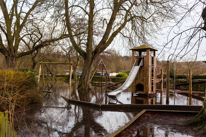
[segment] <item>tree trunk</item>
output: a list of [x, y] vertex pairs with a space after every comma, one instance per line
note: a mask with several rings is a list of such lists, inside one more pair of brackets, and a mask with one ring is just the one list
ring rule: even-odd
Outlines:
[[35, 69], [35, 67], [37, 63], [35, 60], [35, 59], [32, 58], [32, 65], [31, 69]]
[[78, 88], [82, 90], [84, 90], [91, 89], [90, 80], [91, 72], [92, 68], [93, 60], [89, 58], [88, 58], [84, 60], [84, 65], [81, 77], [80, 79]]
[[[31, 54], [32, 64], [32, 69], [35, 69], [35, 67], [37, 63], [35, 59], [39, 51], [37, 49], [37, 51]], [[34, 54], [34, 55], [33, 56], [33, 54]]]
[[206, 107], [205, 109], [206, 103], [206, 92], [205, 90], [205, 95], [204, 102], [202, 108], [199, 113], [195, 116], [185, 121], [183, 121], [179, 124], [182, 125], [191, 125], [196, 124], [198, 127], [195, 128], [197, 131], [196, 135], [199, 136], [206, 135], [206, 123], [205, 125], [206, 121]]
[[9, 56], [11, 57], [6, 56], [5, 57], [7, 68], [15, 68], [17, 59], [15, 56]]

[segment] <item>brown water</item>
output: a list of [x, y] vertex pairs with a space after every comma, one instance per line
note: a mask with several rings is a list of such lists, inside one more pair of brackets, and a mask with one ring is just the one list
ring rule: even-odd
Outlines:
[[[44, 100], [42, 106], [38, 107], [31, 111], [30, 111], [28, 115], [31, 120], [27, 120], [27, 127], [22, 128], [19, 132], [21, 136], [38, 136], [45, 137], [49, 136], [56, 137], [62, 136], [61, 137], [67, 136], [78, 137], [87, 136], [85, 137], [107, 136], [115, 131], [124, 125], [132, 119], [140, 111], [134, 112], [122, 112], [94, 110], [89, 108], [72, 105], [68, 105], [61, 96], [69, 98], [70, 97], [69, 86], [68, 84], [62, 82], [58, 82], [53, 84], [47, 82], [44, 90], [52, 92], [50, 93], [44, 93]], [[72, 85], [71, 99], [82, 99], [92, 102], [101, 104], [118, 103], [129, 104], [137, 102], [149, 104], [160, 104], [160, 94], [157, 94], [157, 98], [147, 98], [131, 97], [131, 93], [129, 90], [122, 93], [117, 96], [117, 100], [110, 99], [106, 96], [104, 91], [96, 88], [92, 91], [84, 95], [78, 93], [74, 85]], [[189, 101], [188, 97], [180, 95], [170, 96], [170, 104], [183, 105], [188, 105]], [[192, 99], [192, 105], [202, 105], [202, 101]], [[163, 94], [161, 99], [162, 104], [165, 104], [165, 94]]]

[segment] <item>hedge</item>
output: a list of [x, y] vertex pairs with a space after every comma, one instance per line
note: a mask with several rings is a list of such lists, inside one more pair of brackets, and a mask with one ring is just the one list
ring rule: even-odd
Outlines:
[[117, 77], [127, 77], [129, 76], [125, 73], [120, 73], [115, 76]]

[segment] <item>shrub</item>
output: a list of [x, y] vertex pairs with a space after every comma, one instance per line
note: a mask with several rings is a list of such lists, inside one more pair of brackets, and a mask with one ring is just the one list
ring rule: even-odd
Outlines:
[[12, 104], [11, 103], [16, 106], [25, 106], [29, 104], [29, 103], [33, 103], [37, 101], [40, 96], [41, 95], [37, 92], [36, 87], [37, 83], [35, 79], [35, 75], [33, 72], [29, 71], [25, 72], [13, 70], [2, 70], [4, 71], [0, 71], [0, 104], [3, 105], [6, 110], [8, 106]]
[[32, 71], [27, 71], [7, 70], [4, 70], [0, 71], [0, 105], [1, 109], [7, 110], [9, 113], [10, 124], [13, 124], [15, 109], [17, 107], [22, 107], [26, 106], [31, 103], [34, 103], [40, 100], [41, 98], [41, 94], [36, 90], [36, 86], [35, 73], [31, 72]]
[[191, 78], [194, 79], [206, 79], [206, 75], [195, 75]]
[[115, 76], [117, 77], [127, 77], [129, 76], [125, 73], [120, 73]]

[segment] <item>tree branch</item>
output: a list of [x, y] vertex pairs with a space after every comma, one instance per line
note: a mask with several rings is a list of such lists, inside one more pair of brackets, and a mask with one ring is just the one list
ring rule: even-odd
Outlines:
[[24, 57], [22, 56], [28, 55], [39, 49], [47, 46], [51, 44], [52, 43], [57, 41], [68, 37], [68, 35], [62, 35], [58, 38], [57, 38], [46, 40], [37, 45], [38, 46], [32, 47], [34, 48], [30, 50], [25, 52], [19, 53], [18, 52], [17, 58]]
[[68, 12], [68, 0], [65, 0], [65, 10], [66, 24], [70, 40], [76, 51], [84, 58], [86, 58], [86, 52], [83, 50], [82, 50], [80, 46], [78, 46], [72, 34], [71, 23], [70, 22], [70, 18], [68, 14], [69, 10]]

